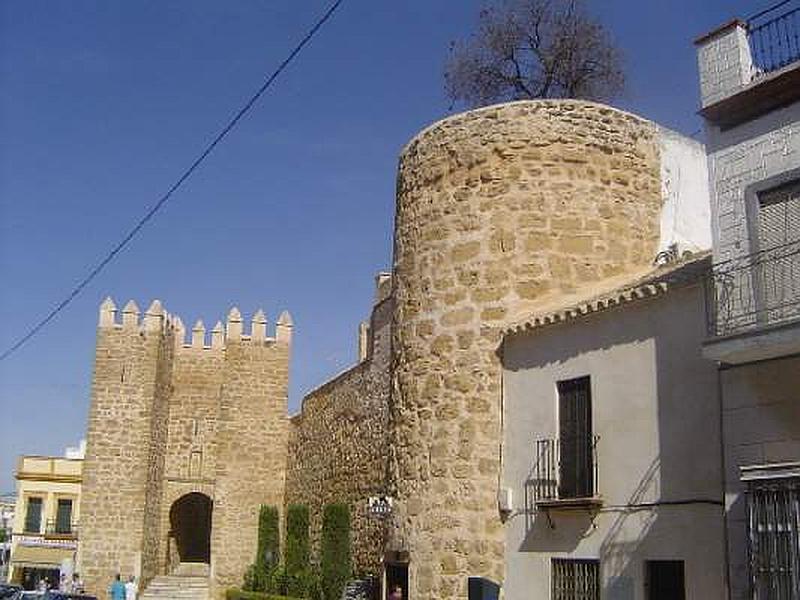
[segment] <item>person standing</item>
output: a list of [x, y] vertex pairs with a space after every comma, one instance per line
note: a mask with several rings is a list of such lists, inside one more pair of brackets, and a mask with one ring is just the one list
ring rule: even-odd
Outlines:
[[125, 586], [126, 593], [125, 596], [125, 600], [136, 600], [138, 589], [135, 576], [131, 576]]
[[75, 593], [80, 593], [78, 594], [84, 593], [84, 586], [83, 582], [80, 578], [79, 573], [74, 573], [72, 577], [72, 592]]
[[403, 595], [401, 586], [395, 585], [390, 588], [390, 593], [387, 600], [403, 600]]
[[121, 578], [120, 574], [116, 574], [113, 582], [109, 590], [109, 595], [112, 600], [126, 600], [126, 590], [125, 585], [121, 582]]

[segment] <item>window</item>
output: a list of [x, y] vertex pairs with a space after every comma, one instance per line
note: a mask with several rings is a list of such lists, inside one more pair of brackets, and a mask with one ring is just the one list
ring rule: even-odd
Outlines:
[[552, 561], [552, 572], [551, 579], [553, 600], [599, 600], [600, 594], [599, 561], [582, 559], [554, 559]]
[[41, 531], [42, 505], [43, 501], [41, 497], [29, 497], [28, 499], [24, 527], [24, 532], [40, 533]]
[[758, 209], [757, 230], [759, 249], [766, 250], [800, 240], [800, 181], [795, 181], [790, 183], [776, 187], [758, 194]]
[[655, 560], [646, 562], [646, 600], [685, 600], [684, 562], [679, 560]]
[[748, 538], [750, 573], [754, 600], [800, 600], [800, 538], [797, 531], [800, 526], [800, 478], [791, 477], [775, 479], [755, 480], [748, 483]]
[[558, 382], [559, 406], [559, 498], [588, 498], [594, 495], [594, 442], [592, 431], [590, 377], [584, 377]]
[[55, 532], [61, 534], [68, 534], [72, 532], [72, 517], [73, 501], [70, 499], [58, 499], [57, 503], [57, 507], [55, 528]]

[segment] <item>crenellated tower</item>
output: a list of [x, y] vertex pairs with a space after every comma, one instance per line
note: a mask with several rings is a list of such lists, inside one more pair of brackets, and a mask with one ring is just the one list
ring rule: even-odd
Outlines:
[[142, 316], [135, 302], [127, 302], [119, 318], [117, 307], [109, 297], [100, 308], [82, 500], [81, 565], [88, 590], [104, 590], [115, 573], [139, 576], [144, 585], [156, 575], [171, 573], [181, 562], [207, 564], [213, 598], [227, 586], [238, 584], [255, 555], [258, 508], [263, 503], [282, 505], [285, 482], [288, 374], [292, 321], [287, 311], [279, 317], [272, 337], [268, 336], [266, 315], [259, 309], [252, 318], [248, 334], [240, 310], [232, 308], [224, 325], [219, 321], [209, 334], [199, 319], [188, 334], [181, 319], [167, 313], [156, 299]]

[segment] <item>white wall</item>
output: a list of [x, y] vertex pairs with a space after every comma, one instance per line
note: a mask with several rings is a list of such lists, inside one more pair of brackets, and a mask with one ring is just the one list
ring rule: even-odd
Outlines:
[[[503, 484], [513, 490], [515, 510], [506, 523], [506, 600], [550, 598], [550, 558], [555, 557], [600, 558], [605, 600], [644, 600], [644, 561], [651, 559], [684, 559], [688, 599], [703, 600], [723, 597], [723, 552], [719, 418], [715, 366], [700, 356], [700, 343], [704, 330], [704, 306], [700, 287], [674, 291], [664, 297], [628, 305], [566, 324], [505, 338], [504, 347], [504, 423]], [[602, 510], [593, 520], [584, 510], [565, 516], [553, 514], [554, 529], [550, 527], [544, 513], [524, 514], [524, 483], [533, 469], [534, 440], [556, 436], [557, 381], [585, 375], [591, 375], [594, 432], [598, 435], [599, 490], [604, 502]], [[621, 509], [627, 504], [707, 498], [719, 504], [695, 504], [631, 510]]]
[[666, 250], [675, 243], [681, 256], [686, 250], [694, 253], [712, 248], [709, 182], [706, 151], [703, 144], [665, 128], [658, 127], [661, 158], [661, 174], [663, 203], [661, 212], [659, 252]]
[[749, 254], [752, 250], [747, 219], [748, 209], [747, 202], [754, 202], [756, 198], [746, 195], [747, 187], [800, 168], [800, 102], [723, 131], [711, 125], [707, 127], [708, 135], [709, 167], [712, 191], [711, 198], [715, 262]]

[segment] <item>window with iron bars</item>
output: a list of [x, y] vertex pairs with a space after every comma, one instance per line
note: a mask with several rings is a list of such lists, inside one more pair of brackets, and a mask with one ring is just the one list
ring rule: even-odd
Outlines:
[[569, 559], [553, 558], [551, 578], [552, 588], [552, 600], [600, 600], [600, 576], [599, 561], [595, 559]]
[[793, 477], [780, 479], [750, 481], [747, 492], [748, 522], [748, 551], [753, 600], [800, 600], [800, 538], [798, 534], [800, 527], [800, 478]]

